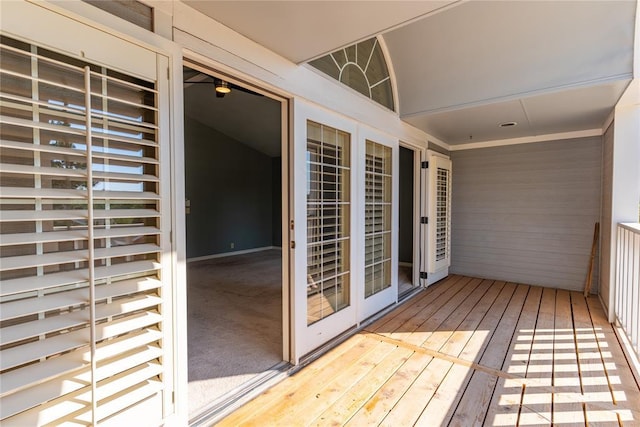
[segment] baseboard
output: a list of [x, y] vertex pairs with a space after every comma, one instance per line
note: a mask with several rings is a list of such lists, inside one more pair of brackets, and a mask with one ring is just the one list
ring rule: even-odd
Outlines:
[[403, 267], [413, 267], [413, 263], [409, 262], [398, 262], [398, 266]]
[[281, 250], [281, 247], [271, 246], [266, 247], [254, 248], [244, 250], [215, 254], [191, 258], [187, 258], [187, 263], [206, 260], [226, 257], [239, 255], [252, 253], [275, 249], [276, 250]]

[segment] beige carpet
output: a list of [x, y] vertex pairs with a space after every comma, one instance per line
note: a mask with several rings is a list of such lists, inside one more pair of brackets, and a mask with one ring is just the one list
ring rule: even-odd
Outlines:
[[196, 415], [204, 408], [230, 391], [282, 361], [282, 316], [281, 251], [269, 250], [254, 253], [189, 263], [187, 272], [188, 296], [189, 417]]

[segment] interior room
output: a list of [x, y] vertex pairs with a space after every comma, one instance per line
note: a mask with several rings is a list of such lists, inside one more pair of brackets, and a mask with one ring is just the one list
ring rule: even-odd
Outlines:
[[186, 219], [188, 311], [189, 409], [190, 417], [226, 398], [238, 387], [263, 375], [282, 361], [282, 332], [281, 169], [281, 131], [280, 102], [244, 88], [189, 68], [184, 68]]
[[415, 151], [409, 148], [400, 146], [399, 151], [399, 227], [398, 282], [398, 296], [401, 297], [407, 294], [414, 286], [413, 280], [414, 276], [413, 264], [414, 260], [414, 205], [414, 179], [415, 175], [414, 166], [414, 161]]

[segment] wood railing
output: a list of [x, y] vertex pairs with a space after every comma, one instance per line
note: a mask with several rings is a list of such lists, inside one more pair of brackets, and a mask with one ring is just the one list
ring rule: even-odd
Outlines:
[[636, 356], [640, 359], [640, 250], [640, 223], [619, 223], [617, 227], [617, 244], [615, 294], [615, 318], [617, 325], [621, 328]]

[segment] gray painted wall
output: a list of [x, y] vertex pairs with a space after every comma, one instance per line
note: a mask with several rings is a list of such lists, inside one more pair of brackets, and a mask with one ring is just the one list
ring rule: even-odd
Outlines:
[[[268, 246], [272, 246], [272, 158], [234, 140], [188, 117], [185, 120], [185, 167], [186, 197], [191, 200], [191, 213], [186, 216], [187, 242], [187, 257], [191, 258]], [[234, 248], [229, 247], [233, 241]]]
[[609, 301], [611, 264], [609, 262], [611, 254], [611, 238], [612, 216], [612, 193], [613, 159], [614, 129], [613, 122], [604, 134], [603, 139], [602, 172], [602, 202], [600, 251], [601, 255], [600, 270], [600, 297], [606, 309]]
[[272, 246], [282, 247], [282, 163], [282, 157], [274, 157], [272, 160]]
[[409, 263], [413, 263], [413, 217], [414, 167], [414, 151], [404, 147], [400, 147], [399, 154], [399, 262]]
[[[594, 225], [600, 218], [601, 192], [602, 138], [595, 137], [568, 140], [526, 144], [452, 152], [452, 264], [449, 272], [481, 277], [574, 290], [583, 290], [589, 262]], [[592, 287], [596, 290], [599, 275], [596, 271]]]

